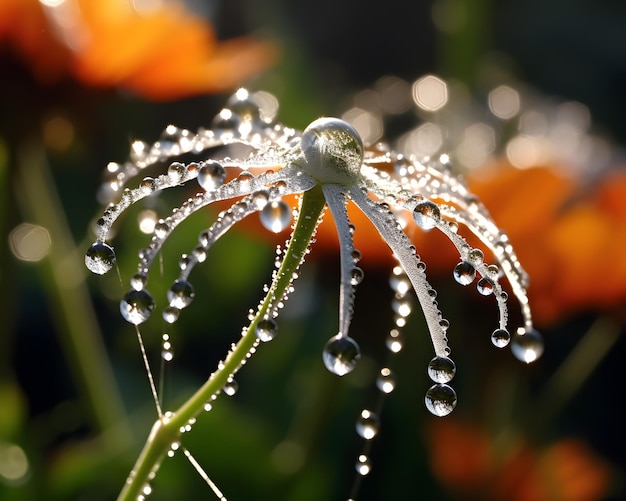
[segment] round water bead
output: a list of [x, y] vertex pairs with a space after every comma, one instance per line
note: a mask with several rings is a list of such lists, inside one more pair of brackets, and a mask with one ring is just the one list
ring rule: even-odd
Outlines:
[[369, 457], [364, 454], [358, 456], [357, 462], [355, 465], [356, 470], [360, 475], [364, 476], [369, 474], [372, 468], [371, 461]]
[[510, 333], [505, 329], [497, 328], [499, 329], [494, 330], [491, 336], [491, 340], [493, 345], [498, 348], [502, 348], [506, 347], [509, 343], [511, 339]]
[[519, 328], [511, 343], [511, 349], [514, 356], [519, 360], [526, 363], [532, 363], [542, 356], [544, 345], [542, 337], [538, 331], [534, 329], [527, 330], [523, 328]]
[[359, 284], [363, 281], [364, 277], [364, 271], [359, 267], [354, 267], [351, 271], [350, 282], [351, 280], [351, 285], [355, 286]]
[[380, 420], [376, 414], [366, 409], [364, 409], [357, 420], [356, 425], [356, 430], [359, 435], [367, 440], [371, 440], [378, 433], [380, 425]]
[[115, 253], [112, 247], [103, 242], [95, 242], [88, 249], [85, 256], [85, 266], [93, 273], [101, 275], [107, 273], [112, 268], [115, 263], [116, 259]]
[[155, 307], [154, 301], [151, 295], [144, 289], [140, 290], [131, 290], [126, 293], [120, 303], [120, 311], [125, 320], [132, 324], [138, 325], [144, 322], [148, 319]]
[[485, 296], [487, 296], [493, 293], [494, 289], [494, 285], [492, 281], [488, 279], [484, 278], [480, 279], [476, 286], [479, 293]]
[[221, 186], [224, 182], [226, 178], [226, 170], [221, 164], [215, 161], [208, 161], [203, 163], [198, 173], [197, 180], [200, 186], [207, 191], [211, 191]]
[[356, 129], [346, 122], [337, 118], [326, 117], [315, 120], [303, 132], [300, 145], [304, 156], [304, 164], [300, 166], [308, 174], [323, 183], [332, 183], [344, 185], [353, 184], [359, 175], [363, 159], [363, 142]]
[[352, 338], [338, 334], [330, 339], [327, 343], [323, 351], [323, 361], [327, 369], [334, 374], [341, 376], [348, 374], [355, 368], [360, 356], [360, 349], [357, 343]]
[[235, 395], [238, 390], [239, 387], [237, 382], [232, 378], [230, 378], [223, 387], [222, 390], [226, 395], [231, 396]]
[[278, 329], [277, 323], [273, 320], [268, 318], [260, 321], [257, 325], [255, 331], [256, 336], [260, 341], [264, 342], [268, 342], [274, 339], [277, 333]]
[[381, 370], [376, 380], [376, 385], [378, 389], [384, 393], [388, 394], [392, 392], [395, 388], [396, 382], [395, 377], [392, 371], [389, 368], [385, 367], [381, 369]]
[[456, 373], [456, 365], [450, 358], [437, 356], [429, 362], [427, 371], [430, 378], [436, 383], [446, 383], [452, 380]]
[[265, 228], [274, 233], [280, 233], [289, 227], [292, 215], [290, 207], [283, 200], [277, 200], [267, 204], [260, 213], [260, 221]]
[[457, 399], [456, 392], [448, 384], [434, 384], [427, 392], [425, 398], [425, 404], [428, 410], [435, 416], [442, 417], [451, 413], [454, 409], [457, 403]]
[[178, 308], [171, 306], [169, 306], [164, 309], [162, 314], [164, 321], [171, 324], [176, 322], [178, 319], [180, 314], [180, 310]]
[[167, 293], [168, 300], [171, 307], [181, 309], [187, 307], [192, 301], [195, 296], [195, 292], [193, 287], [187, 280], [176, 280]]
[[414, 220], [419, 227], [424, 230], [429, 230], [435, 227], [440, 219], [440, 210], [436, 203], [429, 200], [423, 200], [416, 205], [413, 211], [413, 216]]

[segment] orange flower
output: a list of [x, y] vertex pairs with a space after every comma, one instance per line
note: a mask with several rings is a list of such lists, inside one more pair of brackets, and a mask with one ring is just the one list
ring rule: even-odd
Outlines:
[[573, 439], [565, 439], [538, 450], [521, 439], [515, 439], [502, 443], [471, 425], [452, 419], [434, 421], [429, 429], [428, 437], [431, 454], [431, 467], [434, 474], [444, 485], [464, 499], [477, 499], [495, 501], [598, 501], [604, 498], [608, 492], [611, 476], [609, 467], [601, 460], [581, 441]]
[[0, 39], [8, 40], [22, 57], [31, 65], [36, 76], [45, 84], [68, 73], [88, 85], [99, 87], [119, 86], [147, 98], [157, 100], [175, 99], [190, 95], [227, 90], [267, 67], [274, 57], [274, 49], [270, 44], [243, 38], [218, 43], [215, 34], [207, 23], [185, 11], [183, 5], [176, 2], [167, 2], [146, 12], [139, 12], [123, 0], [108, 0], [104, 2], [96, 0], [6, 0], [0, 6]]

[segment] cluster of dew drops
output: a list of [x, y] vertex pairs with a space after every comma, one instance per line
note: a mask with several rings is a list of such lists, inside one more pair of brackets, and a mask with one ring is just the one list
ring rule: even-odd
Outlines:
[[[137, 273], [130, 280], [131, 288], [120, 301], [120, 313], [130, 324], [138, 325], [146, 321], [155, 310], [155, 302], [146, 288], [148, 272], [164, 241], [188, 215], [213, 201], [240, 198], [227, 210], [222, 212], [209, 228], [200, 233], [197, 246], [179, 259], [179, 275], [167, 292], [167, 304], [162, 313], [165, 323], [176, 323], [181, 311], [192, 303], [196, 293], [188, 278], [194, 266], [204, 261], [212, 245], [235, 224], [252, 213], [258, 213], [263, 226], [276, 234], [288, 228], [292, 219], [292, 209], [281, 199], [284, 194], [300, 193], [312, 187], [276, 177], [271, 170], [255, 177], [244, 168], [235, 180], [236, 184], [227, 182], [226, 166], [245, 167], [246, 160], [239, 163], [228, 158], [219, 161], [209, 160], [184, 164], [171, 159], [190, 152], [197, 153], [237, 142], [258, 147], [257, 162], [267, 155], [267, 166], [289, 161], [288, 150], [300, 140], [300, 133], [279, 124], [259, 120], [259, 111], [246, 95], [237, 98], [214, 119], [213, 130], [200, 131], [196, 134], [170, 126], [164, 132], [160, 140], [151, 146], [141, 142], [132, 143], [130, 161], [123, 164], [108, 164], [107, 190], [121, 193], [118, 203], [111, 203], [97, 222], [97, 239], [87, 251], [85, 262], [88, 269], [97, 274], [105, 274], [116, 265], [115, 251], [105, 241], [112, 224], [132, 204], [154, 193], [195, 179], [203, 191], [189, 199], [167, 217], [155, 221], [152, 239], [148, 246], [140, 251]], [[506, 301], [506, 294], [497, 283], [501, 271], [496, 265], [485, 265], [483, 251], [472, 248], [456, 235], [459, 222], [487, 226], [488, 217], [479, 215], [474, 219], [463, 219], [461, 212], [442, 214], [443, 209], [425, 196], [417, 196], [415, 205], [411, 208], [414, 221], [422, 230], [428, 231], [436, 227], [447, 235], [461, 251], [461, 261], [454, 267], [453, 278], [464, 287], [475, 282], [479, 293], [486, 296], [494, 294], [501, 307]], [[400, 265], [393, 267], [390, 282], [395, 295], [392, 305], [395, 316], [394, 325], [387, 335], [386, 344], [390, 360], [380, 371], [376, 383], [381, 395], [374, 409], [362, 409], [355, 430], [366, 441], [355, 468], [360, 476], [367, 475], [371, 469], [369, 447], [379, 428], [379, 415], [384, 397], [394, 390], [396, 383], [390, 359], [403, 347], [403, 328], [412, 309], [410, 298], [413, 286]], [[428, 365], [427, 372], [433, 384], [426, 392], [425, 407], [436, 416], [446, 416], [456, 407], [457, 397], [450, 383], [457, 372], [446, 345], [446, 353], [438, 352]], [[506, 314], [501, 314], [500, 326], [491, 333], [491, 342], [499, 349], [510, 345], [515, 358], [530, 363], [540, 356], [543, 349], [540, 334], [533, 329], [523, 285], [518, 285], [517, 294], [527, 323], [512, 337], [505, 327]], [[342, 376], [354, 370], [360, 356], [359, 344], [344, 332], [331, 338], [323, 350], [323, 362], [330, 372]], [[257, 324], [255, 332], [258, 342], [268, 342], [275, 338], [278, 328], [275, 319], [286, 297], [282, 297]], [[167, 172], [155, 178], [145, 177], [135, 190], [123, 187], [144, 168], [162, 162], [169, 162]], [[361, 254], [352, 247], [351, 252], [355, 266], [350, 273], [350, 285], [354, 288], [364, 279], [363, 271], [356, 265]], [[165, 361], [173, 360], [172, 339], [165, 333], [162, 337], [162, 356]], [[222, 392], [232, 396], [237, 390], [237, 382], [231, 377]], [[439, 329], [445, 334], [450, 323], [439, 316]], [[396, 156], [391, 158], [401, 165], [420, 165]], [[278, 248], [275, 264], [277, 269], [285, 253]], [[488, 228], [481, 232], [489, 236], [505, 236]], [[507, 256], [509, 244], [505, 242], [498, 257]], [[516, 257], [508, 263], [510, 271], [515, 275]], [[425, 266], [412, 248], [422, 274]], [[430, 289], [431, 302], [436, 306], [434, 289]], [[218, 195], [214, 195], [230, 185], [234, 187]], [[482, 277], [476, 282], [478, 269]], [[378, 173], [373, 176], [385, 181]]]

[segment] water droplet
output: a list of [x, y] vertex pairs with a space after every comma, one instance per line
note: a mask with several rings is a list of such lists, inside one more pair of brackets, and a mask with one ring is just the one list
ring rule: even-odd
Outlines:
[[362, 454], [358, 456], [357, 462], [355, 466], [356, 470], [360, 475], [364, 476], [369, 474], [372, 468], [371, 461], [368, 456]]
[[436, 203], [429, 200], [423, 200], [416, 205], [413, 211], [413, 217], [417, 225], [424, 230], [429, 230], [435, 227], [440, 219], [440, 210]]
[[519, 360], [526, 363], [532, 363], [542, 356], [544, 345], [542, 337], [538, 331], [534, 329], [527, 330], [522, 328], [521, 327], [513, 338], [511, 345], [511, 349], [514, 356]]
[[380, 422], [378, 416], [374, 413], [366, 409], [364, 409], [357, 420], [356, 425], [356, 430], [359, 435], [367, 440], [371, 440], [379, 432]]
[[238, 390], [238, 384], [234, 379], [230, 378], [223, 387], [222, 390], [226, 395], [231, 396], [235, 395]]
[[352, 259], [355, 264], [357, 263], [361, 260], [362, 256], [360, 251], [356, 249], [354, 249], [351, 254]]
[[362, 269], [358, 267], [354, 267], [351, 271], [351, 275], [350, 282], [351, 280], [351, 285], [355, 286], [360, 284], [363, 281], [364, 277], [364, 273]]
[[169, 228], [168, 224], [161, 220], [155, 225], [154, 229], [154, 233], [157, 238], [162, 239], [166, 236], [169, 231], [170, 228]]
[[167, 293], [170, 306], [180, 309], [187, 307], [192, 301], [195, 296], [195, 292], [193, 286], [188, 281], [182, 280], [176, 280]]
[[260, 321], [257, 325], [255, 330], [256, 336], [260, 341], [264, 342], [268, 342], [272, 340], [276, 335], [278, 330], [278, 326], [274, 320], [268, 318]]
[[208, 161], [203, 163], [198, 173], [197, 180], [200, 186], [207, 191], [211, 191], [221, 186], [224, 182], [226, 178], [226, 171], [220, 163], [213, 161]]
[[153, 298], [145, 289], [140, 290], [131, 290], [126, 293], [120, 303], [120, 311], [125, 320], [132, 324], [138, 325], [146, 321], [149, 317], [154, 309], [155, 305]]
[[360, 349], [357, 343], [352, 338], [338, 334], [330, 339], [327, 343], [323, 351], [323, 361], [327, 369], [334, 374], [341, 376], [348, 374], [355, 368], [360, 356]]
[[148, 194], [154, 191], [156, 187], [156, 185], [155, 180], [151, 177], [146, 177], [140, 182], [140, 187], [144, 192]]
[[101, 275], [107, 273], [112, 268], [115, 263], [116, 259], [115, 253], [112, 247], [103, 242], [96, 242], [90, 246], [86, 253], [85, 262], [86, 267], [93, 273]]
[[428, 374], [432, 381], [436, 383], [446, 383], [452, 380], [456, 373], [456, 365], [450, 358], [437, 356], [428, 363]]
[[503, 348], [509, 344], [511, 338], [510, 334], [506, 329], [502, 329], [498, 328], [499, 329], [495, 329], [491, 335], [491, 340], [493, 345], [498, 348]]
[[307, 173], [321, 182], [343, 184], [353, 184], [360, 171], [363, 159], [363, 142], [356, 129], [346, 122], [337, 118], [326, 117], [315, 120], [303, 132], [300, 145], [304, 156], [304, 162], [301, 168]]
[[172, 306], [169, 306], [164, 309], [162, 314], [164, 321], [171, 324], [177, 321], [179, 317], [181, 311], [177, 308]]
[[425, 404], [428, 410], [435, 416], [442, 417], [451, 413], [454, 409], [457, 403], [457, 399], [456, 392], [448, 384], [434, 384], [427, 392], [425, 398]]
[[262, 210], [267, 204], [269, 200], [269, 195], [267, 191], [264, 190], [256, 192], [252, 196], [252, 200], [255, 206], [258, 210]]
[[168, 170], [168, 175], [171, 180], [175, 182], [178, 182], [182, 180], [186, 174], [187, 171], [185, 166], [179, 162], [174, 162], [169, 165]]
[[281, 200], [274, 201], [266, 205], [260, 213], [260, 221], [265, 228], [275, 233], [279, 233], [289, 227], [291, 220], [291, 210], [287, 204]]
[[394, 299], [392, 302], [392, 308], [400, 317], [405, 318], [409, 316], [412, 310], [411, 302], [408, 298], [398, 299]]
[[487, 296], [493, 293], [494, 289], [494, 285], [492, 281], [488, 279], [484, 278], [481, 278], [477, 284], [477, 289], [479, 293], [485, 296]]
[[379, 376], [377, 377], [376, 384], [377, 388], [384, 393], [388, 394], [392, 392], [395, 388], [396, 383], [394, 374], [390, 369], [385, 367], [381, 369]]
[[389, 350], [394, 353], [400, 352], [403, 347], [403, 337], [401, 332], [396, 329], [392, 329], [386, 339], [386, 345]]
[[484, 260], [484, 254], [480, 249], [476, 248], [474, 248], [469, 251], [467, 255], [467, 259], [469, 263], [470, 263], [474, 266], [478, 266], [482, 264]]
[[131, 277], [130, 284], [133, 289], [138, 290], [142, 290], [145, 286], [147, 282], [147, 278], [144, 274], [137, 273]]

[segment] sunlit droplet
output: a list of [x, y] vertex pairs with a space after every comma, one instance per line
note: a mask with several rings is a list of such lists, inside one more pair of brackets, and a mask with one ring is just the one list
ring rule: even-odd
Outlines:
[[96, 242], [91, 245], [86, 254], [85, 259], [85, 265], [93, 273], [102, 275], [108, 272], [112, 268], [115, 263], [116, 257], [113, 248], [103, 242]]
[[155, 306], [152, 296], [144, 289], [140, 290], [131, 290], [125, 294], [120, 304], [120, 311], [124, 319], [128, 321], [129, 323], [137, 325], [146, 321], [150, 316]]
[[453, 271], [453, 276], [457, 283], [463, 285], [467, 285], [471, 284], [474, 280], [476, 276], [476, 271], [474, 267], [468, 262], [463, 261], [456, 265]]
[[395, 388], [396, 383], [394, 374], [390, 369], [385, 367], [386, 368], [382, 368], [376, 381], [376, 385], [378, 389], [384, 393], [388, 394], [392, 392]]
[[280, 200], [271, 202], [264, 206], [264, 207], [260, 213], [260, 220], [265, 228], [274, 233], [280, 233], [289, 227], [291, 220], [291, 209], [284, 201]]
[[435, 227], [440, 219], [440, 210], [436, 203], [429, 200], [425, 200], [418, 203], [413, 210], [413, 217], [417, 225], [424, 230], [428, 230]]
[[277, 323], [273, 319], [267, 318], [260, 321], [257, 325], [255, 331], [256, 336], [260, 341], [264, 342], [268, 342], [273, 340], [277, 333], [278, 329]]
[[432, 381], [436, 383], [446, 383], [452, 380], [456, 373], [456, 365], [450, 358], [437, 356], [428, 363], [428, 374]]
[[526, 363], [532, 363], [542, 356], [544, 345], [542, 337], [537, 330], [533, 329], [527, 330], [523, 328], [520, 328], [512, 339], [511, 348], [513, 355], [519, 360]]
[[212, 191], [221, 186], [224, 182], [226, 178], [226, 172], [224, 168], [220, 163], [213, 161], [204, 162], [198, 173], [197, 180], [200, 186], [207, 191]]
[[428, 410], [434, 415], [440, 417], [446, 416], [452, 412], [456, 406], [457, 402], [456, 392], [447, 384], [434, 384], [427, 392], [425, 398], [425, 404]]
[[497, 328], [499, 329], [494, 330], [491, 336], [491, 340], [493, 345], [498, 348], [502, 348], [506, 347], [509, 343], [511, 339], [510, 333], [505, 329]]
[[323, 361], [327, 369], [334, 374], [341, 376], [348, 374], [355, 368], [360, 357], [360, 349], [357, 343], [352, 338], [338, 334], [330, 339], [327, 343], [323, 351]]
[[380, 420], [376, 414], [364, 408], [359, 416], [356, 423], [356, 430], [359, 435], [367, 440], [371, 440], [378, 433], [380, 425]]

